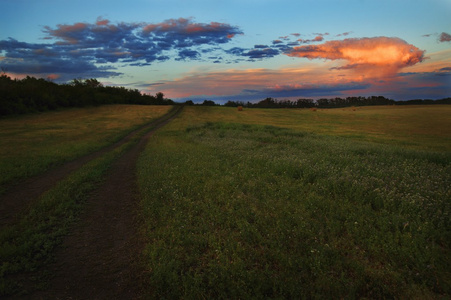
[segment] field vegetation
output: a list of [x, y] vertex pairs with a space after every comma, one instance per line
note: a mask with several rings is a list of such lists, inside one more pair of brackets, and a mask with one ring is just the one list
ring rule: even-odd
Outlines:
[[164, 114], [170, 110], [170, 106], [109, 105], [105, 106], [86, 108], [77, 108], [61, 111], [52, 112], [0, 119], [0, 192], [10, 183], [42, 172], [54, 166], [99, 149], [113, 143], [134, 129]]
[[138, 164], [139, 180], [143, 200], [142, 209], [146, 222], [147, 246], [145, 252], [149, 277], [149, 296], [159, 298], [434, 298], [451, 294], [450, 254], [451, 168], [449, 107], [378, 107], [353, 110], [266, 110], [187, 107], [184, 114], [155, 135]]
[[[11, 180], [22, 179], [34, 174], [42, 173], [45, 169], [99, 149], [116, 141], [127, 133], [169, 112], [172, 107], [156, 106], [140, 106], [115, 105], [86, 109], [75, 109], [0, 120], [2, 126], [0, 144], [2, 179], [5, 188], [16, 183]], [[33, 290], [32, 286], [44, 287], [49, 274], [42, 267], [52, 261], [55, 249], [60, 245], [69, 228], [77, 219], [90, 192], [102, 181], [112, 162], [134, 144], [145, 131], [140, 130], [134, 138], [84, 165], [46, 192], [37, 199], [29, 199], [29, 203], [15, 219], [15, 221], [0, 227], [0, 295], [17, 294], [25, 294]]]
[[[180, 115], [153, 135], [137, 166], [138, 182], [142, 200], [140, 213], [143, 220], [144, 256], [146, 284], [145, 297], [161, 299], [250, 298], [408, 298], [434, 299], [451, 296], [450, 220], [451, 196], [451, 105], [429, 106], [383, 106], [329, 109], [256, 109], [209, 106], [186, 106]], [[115, 105], [59, 111], [0, 119], [0, 185], [3, 189], [23, 179], [112, 144], [133, 130], [170, 111], [169, 106], [140, 106]], [[71, 224], [76, 221], [88, 195], [105, 176], [110, 165], [139, 138], [139, 133], [134, 139], [88, 163], [57, 184], [31, 205], [15, 223], [0, 228], [0, 295], [26, 292], [16, 279], [33, 274], [27, 279], [46, 288], [46, 274], [41, 267], [49, 262]]]

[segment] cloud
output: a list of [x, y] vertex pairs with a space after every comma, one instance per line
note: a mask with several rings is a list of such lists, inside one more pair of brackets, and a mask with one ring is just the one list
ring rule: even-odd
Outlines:
[[442, 42], [450, 42], [451, 40], [451, 35], [447, 33], [443, 32], [442, 32], [439, 37], [439, 41]]
[[280, 52], [278, 49], [269, 47], [265, 45], [255, 45], [253, 49], [249, 49], [237, 47], [234, 47], [224, 51], [228, 54], [239, 56], [248, 57], [250, 61], [251, 60], [269, 58], [276, 56], [280, 54]]
[[336, 35], [337, 37], [342, 36], [347, 36], [351, 34], [353, 32], [351, 31], [347, 32], [346, 32], [339, 34]]
[[354, 90], [363, 90], [369, 87], [370, 84], [365, 83], [350, 82], [346, 84], [313, 84], [303, 85], [299, 84], [277, 85], [268, 88], [249, 90], [245, 89], [239, 94], [241, 97], [246, 96], [252, 96], [253, 99], [263, 99], [267, 97], [280, 98], [278, 99], [288, 98], [293, 99], [303, 97], [312, 97], [316, 98], [319, 97], [338, 96], [343, 95], [343, 92]]
[[122, 75], [122, 73], [116, 71], [115, 67], [106, 65], [98, 66], [94, 63], [86, 60], [86, 56], [92, 55], [91, 51], [77, 51], [66, 49], [59, 49], [60, 46], [54, 47], [44, 44], [31, 44], [18, 41], [11, 39], [0, 41], [0, 50], [6, 53], [0, 62], [0, 66], [9, 73], [33, 75], [40, 77], [47, 77], [51, 76], [59, 81], [66, 81], [80, 76], [89, 77], [112, 77]]
[[399, 38], [378, 37], [372, 38], [349, 39], [341, 40], [329, 41], [319, 45], [313, 45], [294, 47], [287, 55], [293, 57], [299, 57], [313, 59], [340, 60], [346, 60], [349, 64], [338, 69], [356, 69], [360, 71], [364, 70], [381, 75], [394, 74], [404, 67], [411, 66], [423, 61], [425, 52]]
[[297, 42], [304, 44], [306, 44], [316, 42], [320, 42], [324, 40], [324, 35], [329, 35], [327, 34], [319, 34], [314, 37], [316, 38], [310, 39], [298, 39]]
[[263, 99], [267, 97], [284, 98], [337, 96], [344, 95], [349, 91], [363, 92], [373, 84], [369, 81], [363, 81], [355, 76], [337, 76], [327, 71], [333, 63], [325, 62], [326, 67], [313, 63], [306, 63], [300, 68], [260, 69], [231, 69], [223, 71], [216, 71], [204, 72], [206, 70], [192, 71], [183, 75], [176, 79], [167, 81], [157, 87], [150, 85], [142, 91], [151, 94], [161, 91], [172, 99], [180, 101], [191, 99], [231, 100], [250, 101]]
[[[306, 97], [320, 98], [327, 97], [368, 96], [379, 95], [398, 100], [405, 100], [417, 98], [427, 98], [438, 99], [449, 96], [451, 75], [450, 67], [451, 63], [450, 57], [451, 49], [429, 54], [432, 58], [408, 68], [409, 73], [401, 72], [384, 77], [372, 77], [365, 73], [356, 72], [356, 66], [348, 65], [340, 67], [340, 60], [326, 60], [320, 63], [307, 61], [295, 67], [283, 67], [275, 69], [235, 69], [208, 71], [204, 69], [194, 70], [181, 75], [176, 79], [162, 82], [156, 87], [149, 84], [146, 88], [144, 85], [140, 86], [146, 93], [153, 94], [159, 91], [163, 92], [166, 96], [177, 101], [196, 100], [202, 101], [208, 99], [218, 102], [231, 100], [236, 101], [255, 101], [270, 97], [281, 99], [296, 99]], [[249, 51], [245, 49], [240, 48], [235, 49], [237, 56]]]
[[242, 54], [243, 56], [247, 56], [252, 59], [257, 59], [273, 57], [277, 55], [279, 55], [280, 52], [278, 50], [271, 48], [265, 48], [261, 49], [253, 49], [247, 52]]
[[198, 59], [200, 55], [200, 53], [194, 50], [186, 49], [182, 49], [184, 50], [180, 50], [178, 54], [179, 54], [179, 57], [175, 59], [177, 60], [196, 59]]
[[171, 59], [182, 60], [199, 59], [202, 53], [197, 50], [203, 49], [203, 53], [208, 52], [208, 47], [213, 48], [229, 42], [235, 35], [243, 33], [238, 27], [223, 23], [214, 22], [208, 23], [197, 23], [190, 19], [172, 19], [159, 23], [112, 23], [108, 20], [99, 18], [95, 23], [89, 23], [59, 24], [54, 28], [47, 26], [43, 27], [44, 40], [52, 43], [31, 43], [21, 42], [11, 38], [0, 42], [0, 66], [13, 73], [23, 73], [36, 75], [50, 73], [62, 73], [61, 81], [75, 77], [106, 77], [122, 75], [116, 71], [114, 64], [121, 63], [132, 66], [142, 66]]
[[171, 44], [175, 47], [179, 46], [184, 47], [188, 47], [207, 44], [212, 45], [228, 43], [236, 34], [242, 34], [241, 30], [234, 26], [224, 23], [213, 22], [209, 23], [196, 23], [192, 22], [192, 19], [178, 18], [180, 19], [171, 19], [161, 23], [153, 24], [149, 24], [143, 27], [142, 32], [143, 36], [151, 39], [162, 40]]

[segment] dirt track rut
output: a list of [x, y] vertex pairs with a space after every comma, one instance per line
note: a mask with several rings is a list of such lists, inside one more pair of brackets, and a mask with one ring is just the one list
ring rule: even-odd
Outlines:
[[144, 245], [143, 240], [138, 233], [140, 220], [138, 211], [139, 199], [136, 174], [136, 162], [152, 134], [159, 128], [171, 121], [181, 111], [181, 107], [171, 118], [158, 122], [155, 127], [146, 134], [129, 150], [114, 162], [101, 186], [93, 192], [81, 216], [81, 221], [74, 225], [62, 246], [56, 253], [56, 262], [49, 267], [49, 272], [53, 274], [48, 289], [27, 296], [28, 299], [141, 299], [142, 278], [141, 255]]
[[105, 154], [117, 148], [130, 140], [139, 132], [157, 126], [167, 118], [164, 116], [148, 124], [144, 125], [133, 131], [120, 140], [99, 150], [49, 170], [46, 172], [18, 182], [7, 190], [5, 194], [0, 195], [0, 226], [8, 225], [16, 221], [20, 214], [24, 212], [38, 197], [51, 188], [58, 182], [88, 162]]

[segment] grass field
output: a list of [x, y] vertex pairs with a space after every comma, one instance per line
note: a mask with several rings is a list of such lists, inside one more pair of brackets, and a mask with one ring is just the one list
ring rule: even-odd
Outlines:
[[166, 113], [171, 108], [167, 106], [144, 106], [122, 105], [111, 105], [89, 108], [75, 109], [24, 116], [0, 119], [0, 187], [11, 181], [38, 174], [53, 166], [91, 152], [114, 142], [138, 126]]
[[[137, 166], [142, 203], [143, 230], [147, 244], [144, 251], [148, 280], [147, 298], [404, 298], [433, 299], [451, 296], [450, 220], [451, 194], [451, 106], [409, 106], [365, 107], [311, 111], [306, 109], [246, 109], [238, 112], [236, 108], [187, 106], [179, 116], [153, 135]], [[140, 125], [167, 112], [171, 107], [117, 105], [46, 113], [0, 120], [0, 187], [20, 178], [42, 173], [48, 168], [108, 145]], [[89, 192], [104, 176], [110, 164], [130, 146], [131, 142], [87, 164], [44, 194], [17, 223], [0, 229], [0, 295], [14, 291], [14, 275], [34, 271], [51, 259], [53, 251], [60, 243], [70, 223], [75, 221]]]
[[451, 293], [450, 254], [451, 226], [450, 222], [451, 200], [450, 106], [436, 107], [372, 107], [338, 110], [246, 110], [242, 112], [225, 108], [187, 107], [182, 115], [154, 136], [138, 165], [148, 243], [146, 254], [149, 273], [149, 296], [159, 298], [434, 298]]
[[[41, 172], [52, 165], [61, 163], [112, 143], [136, 127], [159, 117], [168, 112], [171, 107], [164, 106], [143, 106], [113, 105], [88, 109], [78, 109], [0, 120], [1, 127], [0, 136], [7, 137], [1, 143], [0, 152], [4, 154], [1, 158], [2, 183], [8, 183], [13, 178], [22, 178], [32, 174]], [[60, 244], [70, 225], [75, 222], [89, 194], [103, 178], [112, 163], [138, 139], [139, 135], [121, 146], [86, 164], [71, 174], [37, 199], [30, 199], [31, 204], [22, 212], [17, 221], [0, 228], [0, 296], [15, 293], [28, 293], [22, 283], [29, 273], [33, 275], [25, 281], [39, 286], [46, 283], [47, 274], [40, 268], [53, 259], [54, 251]], [[24, 169], [15, 171], [15, 167]]]
[[235, 108], [211, 107], [186, 107], [185, 112], [186, 117], [182, 126], [189, 126], [193, 123], [218, 122], [225, 122], [247, 124], [262, 124], [293, 129], [298, 131], [340, 136], [360, 140], [372, 141], [412, 148], [439, 151], [451, 151], [451, 128], [450, 123], [451, 107], [447, 105], [429, 106], [389, 106], [363, 107], [336, 109], [319, 109], [315, 112], [308, 109], [245, 109], [239, 113]]

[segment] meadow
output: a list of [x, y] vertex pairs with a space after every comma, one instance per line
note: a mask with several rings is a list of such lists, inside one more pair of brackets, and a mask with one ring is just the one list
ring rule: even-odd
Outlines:
[[[91, 108], [85, 108], [16, 117], [10, 117], [0, 120], [0, 146], [1, 187], [7, 190], [8, 185], [16, 185], [28, 177], [39, 174], [52, 167], [112, 144], [133, 130], [169, 112], [170, 106], [148, 106], [113, 105]], [[32, 292], [34, 288], [45, 286], [49, 275], [44, 266], [53, 260], [54, 254], [73, 223], [77, 221], [89, 195], [98, 185], [106, 175], [111, 164], [116, 159], [138, 140], [141, 132], [134, 138], [84, 165], [59, 182], [37, 199], [29, 199], [29, 203], [17, 217], [15, 221], [0, 227], [0, 295], [21, 294]]]
[[186, 107], [183, 114], [156, 134], [138, 163], [139, 182], [143, 199], [142, 210], [146, 223], [147, 246], [145, 250], [149, 284], [149, 297], [202, 299], [221, 298], [434, 298], [450, 295], [450, 223], [451, 197], [450, 106], [429, 107], [372, 107], [310, 111], [249, 109], [240, 112], [231, 108]]
[[[387, 106], [334, 109], [243, 109], [220, 107], [186, 106], [178, 117], [154, 133], [137, 164], [138, 182], [142, 199], [140, 213], [143, 220], [144, 256], [146, 284], [145, 298], [258, 298], [411, 298], [434, 299], [451, 295], [450, 225], [451, 193], [451, 105], [428, 106]], [[7, 185], [113, 143], [134, 129], [169, 111], [169, 106], [145, 106], [111, 105], [0, 119], [0, 187]], [[46, 273], [39, 271], [48, 262], [84, 206], [87, 196], [104, 177], [113, 161], [133, 144], [132, 141], [90, 162], [59, 183], [34, 203], [18, 222], [0, 229], [0, 296], [22, 289], [14, 281], [21, 274], [34, 274], [30, 280], [45, 286]]]
[[116, 141], [140, 125], [148, 122], [169, 111], [170, 106], [109, 105], [89, 108], [80, 108], [0, 119], [0, 194], [7, 184], [41, 173], [50, 168], [99, 149]]

